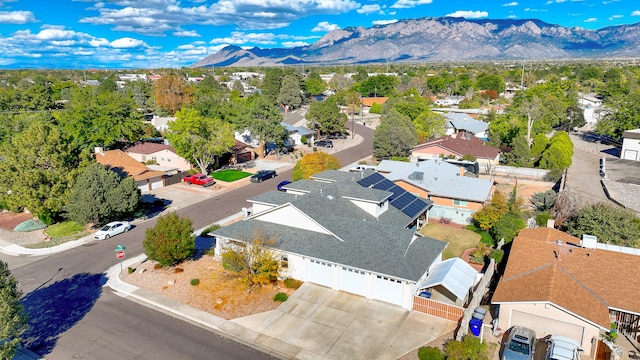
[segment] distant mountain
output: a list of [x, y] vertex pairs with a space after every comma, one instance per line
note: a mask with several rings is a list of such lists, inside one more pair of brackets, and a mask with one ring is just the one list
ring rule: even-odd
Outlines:
[[246, 50], [236, 46], [228, 46], [196, 63], [191, 67], [222, 66], [265, 66], [307, 64], [311, 65], [348, 64], [361, 64], [387, 62], [406, 62], [488, 60], [553, 59], [617, 57], [636, 57], [640, 55], [640, 23], [608, 27], [596, 30], [583, 29], [578, 27], [570, 28], [546, 23], [537, 19], [505, 20], [496, 19], [472, 20], [461, 18], [441, 17], [402, 20], [392, 24], [374, 26], [370, 28], [353, 27], [331, 31], [313, 44], [304, 47], [261, 49], [256, 47]]

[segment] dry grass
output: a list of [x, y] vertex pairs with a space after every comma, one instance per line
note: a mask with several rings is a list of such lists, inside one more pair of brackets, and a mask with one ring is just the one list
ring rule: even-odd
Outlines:
[[[273, 310], [281, 304], [272, 300], [277, 292], [285, 292], [290, 296], [294, 289], [287, 289], [282, 282], [269, 286], [249, 288], [235, 277], [233, 272], [229, 272], [223, 269], [220, 262], [208, 256], [204, 256], [197, 261], [187, 261], [173, 268], [155, 268], [155, 261], [146, 261], [134, 266], [135, 271], [130, 275], [125, 268], [121, 276], [123, 281], [212, 314], [228, 320]], [[192, 279], [199, 279], [199, 284], [195, 286], [190, 284]]]
[[462, 257], [464, 251], [477, 245], [481, 237], [481, 236], [458, 225], [430, 223], [423, 227], [419, 232], [428, 237], [448, 242], [449, 244], [443, 253], [443, 258], [447, 259], [455, 257]]

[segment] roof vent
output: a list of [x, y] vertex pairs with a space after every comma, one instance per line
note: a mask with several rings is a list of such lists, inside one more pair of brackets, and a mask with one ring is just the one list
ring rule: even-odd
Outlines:
[[412, 179], [417, 180], [423, 180], [424, 176], [424, 172], [415, 171], [412, 175]]
[[562, 244], [562, 240], [561, 239], [557, 239], [556, 242], [556, 244], [561, 245]]

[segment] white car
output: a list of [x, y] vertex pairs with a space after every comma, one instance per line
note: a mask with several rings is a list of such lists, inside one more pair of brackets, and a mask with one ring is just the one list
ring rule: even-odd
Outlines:
[[98, 240], [107, 239], [111, 237], [121, 233], [126, 232], [132, 228], [129, 222], [123, 221], [114, 221], [116, 222], [111, 222], [105, 225], [99, 230], [94, 234], [94, 239]]
[[550, 360], [580, 360], [580, 352], [584, 351], [580, 347], [580, 343], [573, 339], [564, 336], [556, 335], [551, 335], [547, 343], [548, 345], [545, 359]]

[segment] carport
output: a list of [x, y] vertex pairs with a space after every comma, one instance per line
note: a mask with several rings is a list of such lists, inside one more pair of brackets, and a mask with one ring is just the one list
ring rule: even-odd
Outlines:
[[479, 273], [472, 267], [460, 258], [451, 258], [436, 265], [429, 274], [426, 279], [419, 287], [419, 292], [426, 291], [430, 293], [430, 298], [434, 300], [459, 306], [463, 306], [467, 300], [470, 290], [477, 282], [479, 278]]

